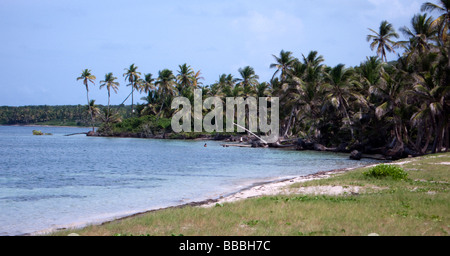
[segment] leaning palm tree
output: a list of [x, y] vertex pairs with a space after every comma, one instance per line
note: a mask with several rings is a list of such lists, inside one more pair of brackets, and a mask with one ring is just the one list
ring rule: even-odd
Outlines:
[[102, 81], [100, 81], [100, 86], [99, 88], [101, 89], [106, 86], [108, 94], [108, 105], [106, 119], [106, 123], [108, 123], [109, 119], [108, 117], [111, 116], [110, 109], [110, 97], [111, 89], [113, 89], [113, 90], [116, 94], [119, 86], [119, 83], [115, 81], [118, 78], [113, 76], [113, 73], [110, 72], [105, 75], [105, 79]]
[[125, 80], [128, 80], [129, 84], [126, 85], [132, 87], [131, 95], [132, 97], [132, 113], [134, 113], [134, 91], [135, 89], [139, 89], [139, 85], [138, 83], [141, 73], [137, 71], [137, 69], [138, 67], [133, 64], [127, 69], [124, 70], [127, 72], [122, 75], [125, 77]]
[[87, 101], [89, 109], [89, 113], [91, 113], [91, 120], [92, 124], [93, 132], [95, 131], [94, 122], [94, 118], [92, 114], [92, 110], [90, 109], [89, 90], [89, 85], [88, 87], [89, 82], [93, 84], [95, 84], [95, 82], [94, 82], [96, 78], [95, 76], [91, 74], [91, 70], [86, 69], [82, 71], [81, 76], [77, 78], [77, 82], [79, 80], [83, 80], [83, 84], [85, 85], [87, 94]]
[[370, 46], [373, 51], [377, 47], [377, 53], [383, 61], [387, 62], [386, 51], [395, 53], [394, 48], [398, 47], [398, 44], [391, 39], [394, 38], [399, 38], [399, 35], [395, 31], [394, 27], [390, 23], [386, 21], [382, 21], [379, 28], [379, 32], [373, 31], [375, 30], [368, 28], [374, 35], [367, 35], [367, 42], [372, 41]]

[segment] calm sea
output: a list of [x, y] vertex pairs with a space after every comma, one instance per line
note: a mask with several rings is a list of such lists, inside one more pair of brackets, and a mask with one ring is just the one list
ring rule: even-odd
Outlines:
[[[89, 128], [35, 127], [0, 126], [0, 235], [20, 235], [52, 230], [57, 228], [82, 226], [89, 223], [96, 223], [139, 212], [224, 196], [256, 183], [309, 174], [321, 171], [363, 165], [376, 162], [372, 160], [352, 161], [348, 159], [348, 154], [324, 153], [305, 151], [301, 152], [288, 150], [222, 147], [219, 142], [208, 141], [206, 149], [203, 141], [181, 141], [125, 138], [106, 138], [88, 137], [84, 135], [63, 136], [69, 134], [89, 131]], [[36, 136], [31, 134], [34, 129], [54, 134], [50, 136]]]

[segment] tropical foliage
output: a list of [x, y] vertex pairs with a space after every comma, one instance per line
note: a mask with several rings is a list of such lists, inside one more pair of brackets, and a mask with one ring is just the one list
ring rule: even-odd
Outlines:
[[[341, 150], [357, 150], [369, 153], [381, 153], [395, 157], [447, 150], [450, 146], [450, 60], [449, 56], [450, 48], [449, 28], [450, 24], [450, 0], [442, 0], [437, 4], [427, 2], [422, 5], [421, 12], [411, 18], [411, 23], [397, 29], [406, 38], [402, 41], [393, 24], [383, 20], [377, 29], [369, 29], [366, 38], [375, 56], [369, 56], [357, 66], [352, 67], [341, 64], [327, 67], [324, 57], [316, 51], [297, 57], [292, 51], [281, 50], [279, 54], [273, 54], [273, 63], [267, 67], [275, 70], [270, 81], [261, 81], [252, 66], [246, 66], [237, 70], [237, 74], [221, 74], [215, 83], [203, 86], [200, 70], [196, 70], [186, 63], [180, 65], [177, 71], [166, 69], [159, 70], [157, 78], [147, 72], [142, 78], [137, 66], [131, 65], [123, 75], [128, 86], [132, 87], [130, 95], [132, 99], [132, 119], [127, 120], [123, 114], [119, 114], [121, 107], [94, 112], [94, 104], [88, 104], [88, 112], [92, 119], [98, 119], [105, 124], [97, 131], [105, 135], [130, 132], [145, 134], [171, 133], [167, 122], [175, 112], [170, 106], [174, 97], [184, 96], [193, 102], [195, 88], [203, 89], [203, 96], [218, 96], [225, 102], [225, 97], [280, 97], [280, 139], [298, 138]], [[99, 85], [107, 88], [109, 106], [110, 90], [117, 91], [119, 84], [110, 72]], [[87, 68], [78, 79], [82, 80], [88, 94], [90, 84], [96, 79]], [[144, 94], [141, 104], [134, 105], [135, 92]], [[388, 61], [388, 52], [396, 53], [399, 58]], [[431, 12], [438, 16], [433, 18]]]
[[[180, 65], [176, 73], [168, 69], [160, 70], [156, 79], [150, 74], [145, 75], [145, 79], [140, 79], [140, 73], [133, 63], [124, 75], [132, 88], [131, 96], [135, 90], [146, 93], [142, 104], [138, 104], [133, 119], [134, 124], [139, 123], [141, 128], [133, 127], [134, 131], [147, 128], [146, 132], [154, 133], [158, 130], [147, 130], [150, 126], [155, 129], [165, 127], [163, 132], [170, 132], [170, 127], [155, 124], [161, 118], [167, 122], [175, 112], [170, 106], [174, 97], [183, 96], [193, 101], [193, 91], [197, 88], [203, 89], [203, 96], [219, 96], [225, 103], [225, 97], [280, 97], [280, 135], [282, 139], [291, 138], [299, 138], [343, 150], [358, 150], [370, 153], [380, 152], [384, 154], [398, 157], [410, 154], [421, 154], [446, 150], [450, 147], [449, 87], [450, 81], [450, 42], [448, 38], [450, 21], [450, 1], [442, 0], [437, 4], [427, 2], [422, 5], [422, 12], [411, 18], [411, 24], [398, 28], [407, 40], [397, 41], [400, 37], [393, 25], [387, 21], [382, 21], [377, 29], [369, 29], [366, 39], [376, 55], [368, 57], [359, 66], [349, 67], [342, 64], [328, 66], [324, 64], [325, 60], [317, 51], [312, 51], [298, 59], [291, 51], [282, 50], [278, 55], [273, 54], [274, 62], [268, 67], [275, 70], [271, 80], [262, 82], [252, 66], [248, 66], [238, 69], [238, 77], [231, 74], [221, 74], [214, 84], [202, 86], [200, 71], [196, 71], [186, 63]], [[398, 59], [389, 61], [386, 55], [390, 52], [398, 54]], [[435, 19], [428, 11], [441, 15]], [[123, 127], [123, 123], [118, 122], [115, 127]], [[144, 126], [146, 120], [152, 122]]]

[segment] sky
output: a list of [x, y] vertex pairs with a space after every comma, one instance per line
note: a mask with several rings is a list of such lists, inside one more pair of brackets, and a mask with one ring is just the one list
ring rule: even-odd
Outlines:
[[[0, 0], [0, 106], [49, 105], [69, 105], [86, 104], [86, 91], [82, 82], [76, 80], [84, 69], [90, 69], [97, 78], [95, 85], [90, 85], [89, 96], [99, 104], [107, 104], [107, 90], [99, 88], [100, 81], [104, 79], [106, 73], [112, 72], [120, 84], [119, 92], [111, 95], [111, 104], [120, 104], [131, 91], [123, 76], [124, 70], [134, 63], [142, 74], [152, 73], [156, 78], [159, 71], [168, 68], [177, 74], [178, 66], [187, 63], [196, 71], [201, 71], [204, 85], [212, 84], [224, 73], [239, 77], [238, 69], [247, 66], [253, 67], [260, 78], [260, 82], [269, 81], [275, 71], [269, 67], [281, 50], [291, 51], [298, 59], [312, 51], [316, 51], [325, 58], [325, 65], [332, 66], [342, 63], [348, 67], [358, 65], [369, 56], [377, 55], [370, 48], [366, 38], [371, 28], [377, 31], [381, 21], [386, 20], [393, 24], [398, 33], [399, 27], [410, 26], [410, 21], [414, 14], [420, 13], [420, 6], [425, 0], [228, 0], [168, 0], [164, 1], [142, 0]], [[388, 60], [396, 59], [396, 54], [389, 54]], [[135, 101], [139, 101], [143, 95], [135, 95]]]

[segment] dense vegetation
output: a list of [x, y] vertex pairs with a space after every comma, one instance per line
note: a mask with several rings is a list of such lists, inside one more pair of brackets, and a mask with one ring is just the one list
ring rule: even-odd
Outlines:
[[[85, 125], [90, 122], [92, 126], [101, 121], [102, 125], [98, 131], [99, 135], [112, 136], [122, 135], [137, 136], [147, 136], [170, 132], [169, 120], [175, 112], [170, 106], [174, 97], [183, 96], [193, 101], [193, 91], [197, 88], [203, 89], [204, 98], [209, 96], [228, 97], [280, 97], [280, 138], [297, 138], [348, 151], [354, 149], [369, 153], [378, 153], [398, 157], [448, 150], [450, 143], [450, 100], [450, 40], [449, 36], [450, 14], [450, 0], [440, 0], [439, 4], [423, 3], [421, 12], [412, 17], [411, 24], [398, 29], [408, 40], [396, 41], [399, 37], [393, 25], [383, 20], [378, 29], [369, 29], [366, 38], [372, 50], [376, 50], [377, 56], [369, 56], [356, 67], [348, 67], [342, 64], [331, 67], [324, 64], [324, 58], [316, 50], [297, 58], [293, 52], [283, 50], [277, 55], [273, 55], [275, 62], [269, 66], [275, 71], [271, 80], [262, 82], [251, 66], [240, 68], [238, 76], [223, 73], [213, 85], [202, 85], [201, 71], [196, 71], [187, 64], [180, 65], [176, 73], [168, 69], [160, 70], [156, 78], [150, 73], [141, 73], [134, 64], [125, 69], [123, 76], [131, 91], [125, 102], [131, 97], [131, 119], [127, 121], [125, 115], [109, 105], [100, 109], [89, 98], [89, 86], [95, 85], [96, 78], [88, 68], [77, 79], [82, 81], [86, 88], [88, 114], [82, 114], [82, 106], [77, 106], [76, 123]], [[109, 72], [100, 83], [100, 88], [106, 88], [109, 98], [112, 91], [116, 93], [120, 85], [116, 76]], [[398, 59], [387, 62], [386, 52], [396, 52], [402, 52]], [[144, 94], [143, 103], [135, 105], [135, 94]], [[19, 123], [27, 123], [21, 115], [13, 114]], [[41, 117], [38, 122], [50, 120]], [[54, 116], [60, 121], [64, 117]], [[431, 12], [440, 16], [432, 17]]]
[[[24, 106], [18, 107], [0, 106], [0, 125], [31, 125], [35, 124], [44, 125], [73, 126], [91, 126], [91, 121], [90, 116], [88, 116], [87, 106], [79, 105], [74, 105], [52, 106], [42, 105], [44, 106]], [[131, 116], [131, 106], [110, 106], [114, 111], [118, 113], [121, 118], [127, 118]], [[101, 125], [101, 120], [94, 122], [97, 126]], [[98, 110], [105, 108], [104, 106], [96, 106]]]

